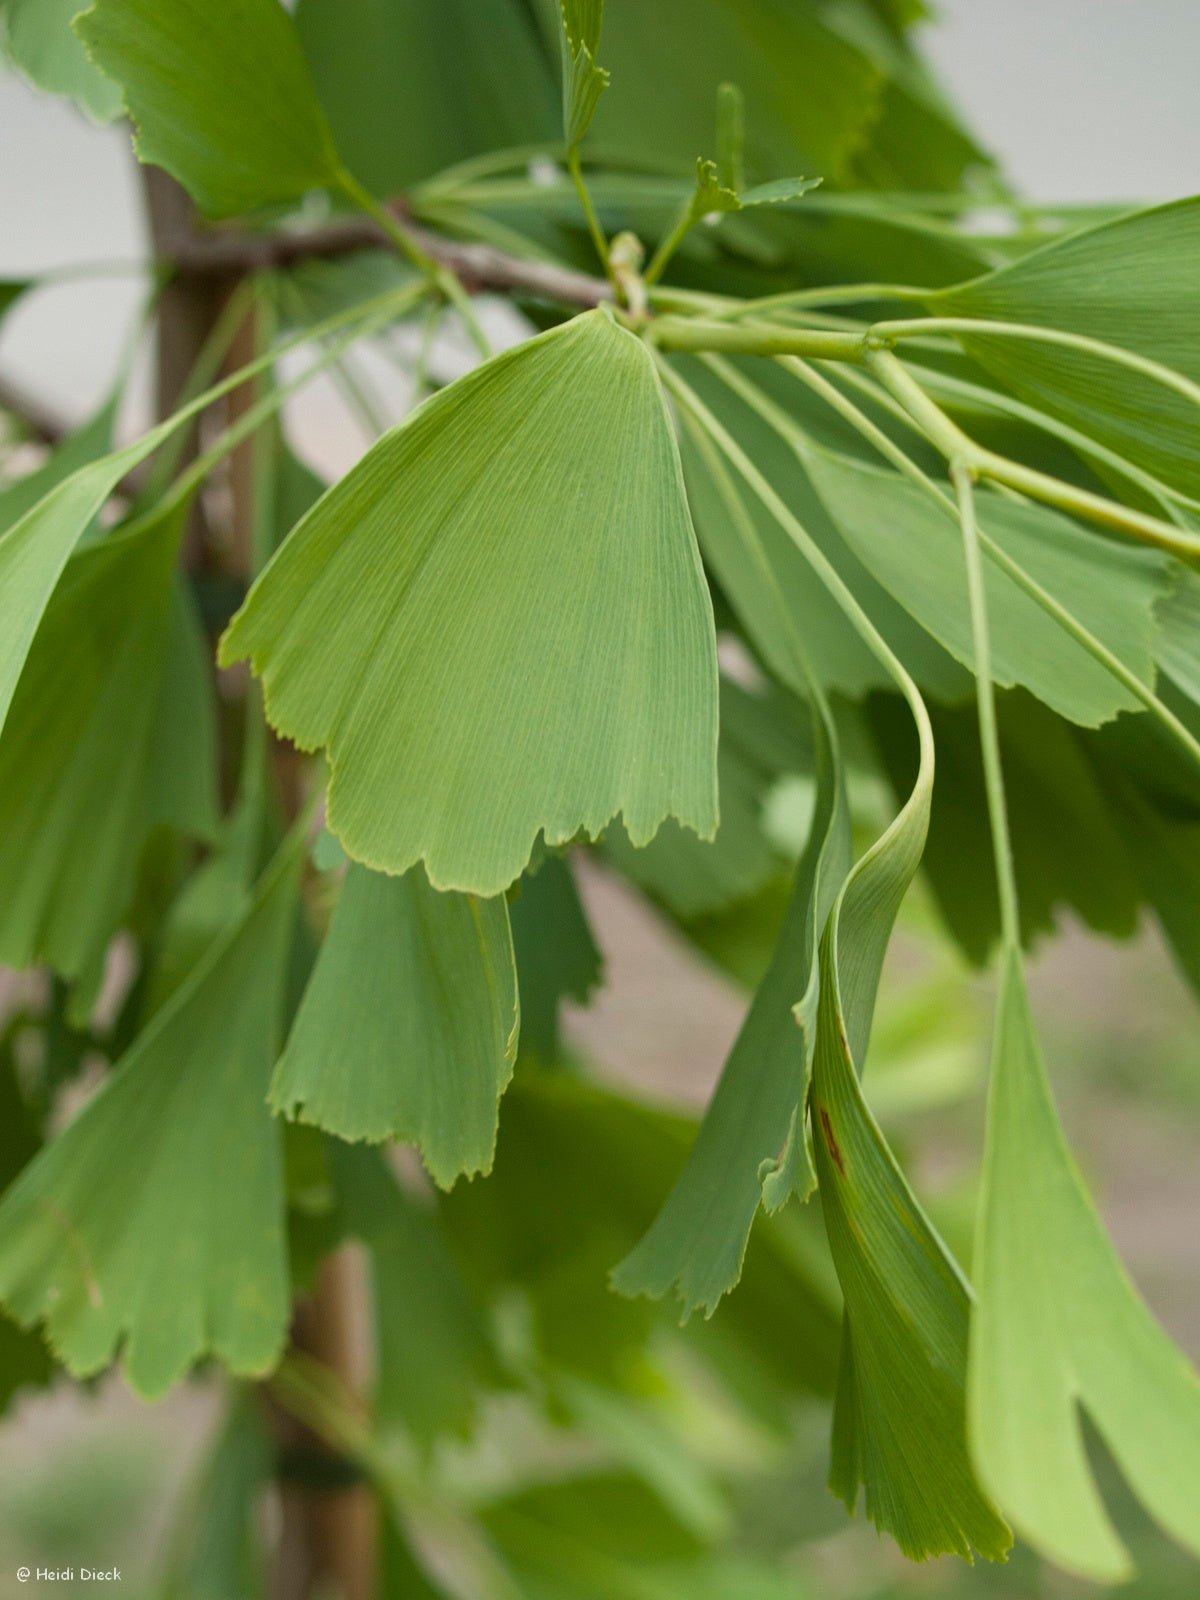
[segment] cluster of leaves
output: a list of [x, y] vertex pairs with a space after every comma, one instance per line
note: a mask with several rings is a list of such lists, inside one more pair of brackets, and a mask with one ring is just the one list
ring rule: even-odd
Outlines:
[[[832, 1486], [910, 1554], [1004, 1557], [1013, 1532], [1065, 1567], [1108, 1580], [1128, 1570], [1084, 1447], [1085, 1414], [1162, 1525], [1197, 1554], [1200, 1385], [1129, 1284], [1059, 1127], [1024, 988], [1023, 950], [1062, 907], [1129, 935], [1146, 905], [1156, 914], [1187, 978], [1200, 987], [1200, 201], [1104, 219], [1081, 230], [1036, 217], [997, 235], [970, 222], [1002, 188], [922, 73], [907, 6], [101, 0], [71, 25], [73, 7], [5, 1], [8, 50], [34, 79], [100, 116], [129, 112], [141, 158], [171, 171], [211, 217], [251, 215], [265, 229], [313, 190], [380, 222], [404, 264], [268, 272], [251, 297], [294, 325], [247, 366], [120, 451], [110, 448], [113, 407], [0, 496], [0, 959], [58, 976], [32, 1071], [19, 1050], [23, 1016], [6, 1033], [0, 1299], [25, 1330], [38, 1325], [57, 1357], [81, 1377], [122, 1357], [130, 1383], [161, 1395], [204, 1356], [244, 1378], [269, 1376], [284, 1400], [353, 1454], [395, 1510], [387, 1552], [397, 1593], [438, 1593], [407, 1536], [429, 1500], [417, 1463], [443, 1435], [478, 1425], [477, 1393], [517, 1392], [540, 1425], [601, 1443], [603, 1466], [491, 1498], [438, 1479], [495, 1593], [762, 1595], [771, 1578], [751, 1563], [703, 1567], [729, 1515], [680, 1413], [697, 1366], [758, 1426], [777, 1428], [800, 1396], [833, 1397]], [[1001, 981], [972, 1275], [967, 1277], [889, 1147], [862, 1081], [884, 953], [914, 874], [923, 869], [949, 934], [973, 962], [999, 951]], [[612, 285], [576, 314], [542, 287], [512, 292], [537, 334], [436, 392], [324, 493], [289, 455], [277, 419], [282, 355], [319, 352], [306, 376], [343, 360], [348, 343], [417, 316], [464, 310], [462, 288], [382, 203], [400, 191], [425, 227], [502, 246], [514, 263], [594, 268], [597, 250]], [[755, 984], [745, 1022], [694, 1140], [686, 1124], [600, 1087], [567, 1063], [557, 1013], [595, 988], [599, 964], [572, 863], [588, 850], [625, 875], [701, 950]], [[253, 578], [217, 658], [261, 681], [266, 723], [302, 751], [328, 826], [310, 852], [311, 807], [287, 818], [274, 789], [257, 693], [218, 717], [195, 587], [178, 548], [192, 499], [233, 446], [256, 437], [260, 481]], [[284, 1354], [293, 1295], [340, 1240], [370, 1246], [376, 1280], [379, 1432], [366, 1433], [327, 1376]], [[212, 1469], [240, 1564], [246, 1518], [228, 1517], [230, 1483], [253, 1485], [270, 1469], [240, 1406]], [[177, 474], [170, 453], [189, 419], [250, 378], [260, 396], [198, 461]], [[92, 1024], [106, 953], [118, 930], [130, 932], [139, 968], [107, 1034]], [[863, 848], [848, 783], [852, 761], [884, 776], [897, 810]], [[52, 1138], [61, 1087], [98, 1048], [113, 1062], [101, 1088]], [[767, 800], [798, 779], [812, 800], [800, 849], [766, 825]], [[400, 1182], [371, 1146], [400, 1140], [418, 1148], [438, 1193]], [[39, 1334], [12, 1332], [7, 1384], [43, 1371]], [[672, 1294], [713, 1321], [672, 1329], [653, 1303]], [[639, 1545], [648, 1499], [666, 1542]]]

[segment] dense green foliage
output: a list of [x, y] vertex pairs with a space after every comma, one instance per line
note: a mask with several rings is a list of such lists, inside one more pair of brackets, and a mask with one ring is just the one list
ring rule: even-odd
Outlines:
[[[273, 1466], [249, 1379], [351, 1458], [385, 1507], [387, 1592], [596, 1599], [800, 1595], [765, 1554], [731, 1536], [744, 1439], [791, 1447], [810, 1404], [831, 1413], [830, 1487], [910, 1555], [1005, 1559], [1015, 1540], [1074, 1573], [1115, 1582], [1131, 1563], [1101, 1496], [1084, 1418], [1145, 1510], [1200, 1558], [1200, 1382], [1126, 1278], [1063, 1134], [1026, 995], [1023, 954], [1064, 908], [1121, 937], [1149, 910], [1200, 992], [1200, 199], [1085, 222], [1018, 207], [931, 82], [909, 38], [915, 7], [881, 0], [561, 0], [298, 0], [96, 0], [91, 9], [0, 0], [12, 63], [98, 119], [128, 112], [139, 158], [170, 171], [248, 264], [182, 408], [133, 445], [112, 449], [114, 403], [0, 497], [0, 961], [52, 972], [48, 1003], [1, 1036], [0, 1297], [0, 1392], [47, 1377], [41, 1341], [79, 1378], [119, 1361], [135, 1391], [156, 1398], [209, 1357], [229, 1372], [230, 1413], [167, 1593], [236, 1596], [261, 1566], [244, 1508]], [[877, 1118], [868, 1061], [884, 956], [922, 878], [949, 944], [1001, 974], [973, 1251], [929, 1212]], [[559, 1010], [596, 990], [602, 962], [575, 880], [588, 859], [624, 876], [683, 940], [754, 993], [700, 1127], [597, 1080], [564, 1043]], [[279, 414], [298, 385], [406, 328], [420, 403], [328, 489], [293, 458]], [[292, 1301], [347, 1238], [369, 1249], [380, 1365], [370, 1425], [288, 1338]], [[249, 548], [189, 552], [188, 517], [235, 449], [253, 452]], [[462, 1467], [502, 1395], [541, 1450], [537, 1465]], [[251, 403], [187, 466], [174, 453], [189, 420], [252, 380]], [[530, 335], [497, 355], [466, 291], [502, 292]], [[473, 371], [436, 387], [428, 353], [456, 320], [480, 349]], [[137, 954], [114, 1019], [95, 1005], [116, 934]], [[258, 355], [205, 391], [239, 323], [255, 329]], [[62, 1106], [98, 1052], [104, 1083], [63, 1125]], [[377, 224], [354, 252], [321, 243], [354, 213]], [[448, 1587], [429, 1544], [458, 1548], [469, 1587]], [[379, 1155], [393, 1141], [416, 1146], [428, 1175]], [[36, 284], [0, 285], [0, 314]]]

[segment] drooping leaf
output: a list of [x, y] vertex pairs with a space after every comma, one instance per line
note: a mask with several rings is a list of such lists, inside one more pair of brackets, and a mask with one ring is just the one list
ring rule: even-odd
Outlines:
[[590, 928], [568, 859], [550, 856], [532, 873], [524, 877], [508, 908], [519, 982], [521, 1020], [519, 1044], [522, 1057], [531, 1056], [547, 1065], [557, 1064], [561, 1056], [559, 1009], [564, 999], [585, 1005], [602, 978], [603, 960]]
[[0, 1204], [0, 1297], [21, 1323], [43, 1322], [50, 1343], [70, 1370], [82, 1376], [102, 1370], [123, 1342], [128, 1380], [144, 1396], [159, 1396], [203, 1354], [213, 1354], [238, 1374], [259, 1375], [271, 1367], [283, 1346], [289, 1311], [280, 1135], [264, 1100], [279, 1033], [287, 944], [292, 928], [301, 839], [298, 834], [280, 852], [243, 917], [220, 939], [129, 1050], [99, 1093], [26, 1169]]
[[[1136, 931], [1141, 895], [1130, 857], [1131, 836], [1117, 824], [1075, 731], [1034, 699], [1020, 692], [999, 697], [997, 718], [1008, 791], [1008, 806], [1023, 942], [1029, 944], [1054, 930], [1058, 911], [1069, 906], [1095, 931], [1126, 939]], [[950, 933], [971, 961], [983, 965], [1000, 937], [999, 907], [991, 864], [991, 847], [976, 714], [972, 707], [930, 708], [937, 751], [937, 772], [928, 840], [921, 867]], [[907, 713], [897, 700], [871, 705], [871, 724], [894, 789], [907, 794], [913, 778]]]
[[1080, 1409], [1087, 1414], [1135, 1492], [1161, 1524], [1194, 1553], [1200, 1554], [1200, 1530], [1194, 1513], [1200, 1491], [1200, 1381], [1136, 1294], [1092, 1206], [1059, 1124], [1033, 1024], [1018, 953], [1008, 950], [1002, 968], [975, 1262], [978, 1299], [971, 1326], [969, 1431], [973, 1456], [982, 1480], [1023, 1536], [1062, 1566], [1110, 1583], [1128, 1575], [1130, 1563], [1095, 1486], [1084, 1445]]
[[723, 677], [720, 688], [721, 709], [718, 772], [721, 821], [715, 838], [708, 843], [669, 820], [646, 846], [635, 850], [618, 824], [609, 829], [604, 840], [605, 854], [619, 870], [678, 916], [688, 918], [711, 913], [758, 892], [781, 867], [780, 854], [763, 829], [763, 811], [771, 786], [785, 775], [811, 770], [811, 742], [805, 735], [806, 716], [800, 705], [782, 693], [754, 694]]
[[[889, 472], [814, 448], [804, 454], [806, 470], [840, 532], [880, 583], [960, 662], [972, 668], [973, 654], [961, 541], [953, 514], [913, 484]], [[995, 544], [1149, 686], [1154, 684], [1158, 621], [1155, 609], [1172, 588], [1172, 563], [1162, 553], [1100, 537], [1049, 509], [982, 492], [978, 497], [979, 525]], [[1094, 727], [1123, 710], [1140, 709], [1140, 702], [984, 551], [984, 569], [993, 648], [993, 678], [1000, 687], [1024, 686], [1053, 709], [1075, 722]]]
[[558, 0], [563, 78], [563, 134], [569, 149], [577, 146], [585, 135], [593, 119], [602, 94], [609, 84], [609, 74], [597, 61], [604, 14], [604, 0]]
[[161, 823], [205, 836], [214, 822], [215, 790], [212, 713], [203, 679], [198, 696], [189, 686], [189, 621], [183, 598], [173, 588], [173, 567], [185, 507], [170, 515], [90, 545], [71, 558], [38, 629], [0, 741], [0, 959], [18, 968], [44, 962], [72, 978], [96, 964], [132, 898], [138, 860], [150, 832]]
[[894, 918], [919, 861], [926, 833], [932, 777], [932, 743], [925, 728], [917, 784], [897, 819], [854, 869], [829, 918], [820, 953], [821, 990], [811, 1100], [814, 1147], [823, 1213], [846, 1307], [834, 1424], [831, 1487], [853, 1509], [863, 1487], [868, 1515], [914, 1559], [945, 1552], [1002, 1559], [1011, 1541], [1007, 1528], [978, 1485], [966, 1452], [965, 1393], [970, 1290], [961, 1272], [924, 1213], [871, 1114], [857, 1073], [866, 1051], [879, 976]]
[[554, 846], [582, 832], [596, 836], [619, 811], [635, 845], [647, 841], [669, 814], [707, 838], [716, 827], [717, 675], [712, 617], [686, 504], [678, 455], [651, 359], [639, 341], [597, 310], [506, 353], [436, 395], [377, 445], [303, 520], [257, 582], [221, 643], [222, 662], [249, 657], [265, 684], [268, 714], [277, 728], [305, 748], [329, 748], [329, 825], [355, 860], [396, 873], [423, 859], [434, 885], [494, 895], [514, 880], [527, 863], [539, 832]]
[[505, 901], [433, 890], [419, 867], [395, 878], [352, 865], [282, 1058], [272, 1079], [270, 1103], [277, 1111], [352, 1140], [402, 1139], [417, 1144], [433, 1178], [446, 1188], [460, 1175], [489, 1170], [494, 1149], [499, 1099], [508, 1083], [516, 1055], [519, 1016], [514, 962]]
[[849, 818], [834, 773], [835, 749], [831, 725], [814, 711], [818, 799], [809, 840], [797, 870], [791, 901], [770, 967], [758, 989], [683, 1170], [650, 1230], [613, 1273], [614, 1286], [624, 1293], [660, 1296], [676, 1288], [686, 1317], [701, 1306], [710, 1316], [720, 1298], [738, 1283], [751, 1227], [761, 1203], [775, 1209], [795, 1188], [807, 1196], [815, 1182], [804, 1139], [804, 1124], [815, 1035], [819, 979], [817, 950], [826, 916], [848, 870], [850, 859]]
[[[1123, 348], [1200, 382], [1200, 315], [1194, 288], [1200, 268], [1200, 199], [1192, 198], [1125, 216], [1059, 239], [984, 277], [930, 296], [927, 303], [934, 313], [1056, 328]], [[1147, 376], [1088, 351], [981, 332], [963, 338], [968, 351], [1019, 395], [1077, 427], [1188, 494], [1200, 495], [1200, 410], [1195, 401]]]
[[[914, 788], [896, 818], [854, 866], [838, 891], [821, 937], [815, 1044], [809, 1102], [819, 1187], [829, 1244], [846, 1305], [834, 1422], [831, 1486], [853, 1509], [864, 1487], [868, 1514], [914, 1558], [949, 1552], [1001, 1557], [1011, 1543], [1008, 1530], [979, 1487], [968, 1459], [964, 1425], [969, 1287], [907, 1182], [867, 1105], [858, 1073], [866, 1055], [882, 964], [896, 915], [919, 862], [927, 833], [934, 764], [932, 732], [924, 703], [908, 675], [829, 568], [815, 540], [736, 442], [690, 390], [683, 389], [685, 409], [827, 585], [905, 698], [916, 726], [919, 757]], [[795, 1140], [790, 1160], [783, 1163], [781, 1179], [795, 1184]], [[819, 702], [823, 692], [809, 669], [809, 694]], [[804, 672], [805, 652], [797, 647], [796, 664]], [[835, 766], [828, 780], [845, 781]]]
[[296, 9], [296, 28], [341, 155], [355, 175], [381, 198], [396, 195], [445, 168], [489, 150], [552, 140], [558, 130], [557, 87], [548, 57], [520, 0], [301, 0]]
[[219, 9], [201, 0], [99, 0], [74, 24], [94, 63], [120, 86], [124, 102], [138, 130], [136, 144], [140, 159], [164, 167], [180, 181], [204, 211], [215, 216], [235, 215], [268, 203], [295, 200], [314, 188], [337, 186], [342, 169], [291, 20], [279, 0], [224, 0]]
[[89, 60], [85, 48], [70, 24], [82, 7], [82, 0], [3, 0], [0, 13], [6, 25], [8, 52], [15, 64], [38, 88], [73, 99], [95, 122], [109, 122], [119, 114], [122, 102], [119, 89]]

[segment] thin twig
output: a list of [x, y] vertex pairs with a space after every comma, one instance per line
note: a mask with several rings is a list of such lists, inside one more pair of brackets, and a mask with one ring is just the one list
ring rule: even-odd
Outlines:
[[[371, 217], [342, 218], [316, 229], [258, 235], [235, 227], [197, 231], [172, 241], [169, 258], [179, 272], [226, 275], [286, 268], [311, 259], [332, 259], [366, 249], [381, 247], [389, 242], [383, 228]], [[606, 280], [540, 261], [523, 259], [488, 245], [451, 240], [408, 221], [406, 232], [435, 263], [453, 273], [467, 291], [522, 295], [561, 304], [591, 308], [615, 298], [612, 286]], [[401, 207], [392, 207], [400, 217], [404, 214]]]

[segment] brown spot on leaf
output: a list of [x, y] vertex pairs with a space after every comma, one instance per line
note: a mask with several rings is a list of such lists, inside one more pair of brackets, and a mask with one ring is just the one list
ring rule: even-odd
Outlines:
[[830, 1155], [842, 1176], [846, 1175], [845, 1163], [837, 1141], [827, 1109], [822, 1106], [819, 1110], [819, 1116], [822, 1129]]

